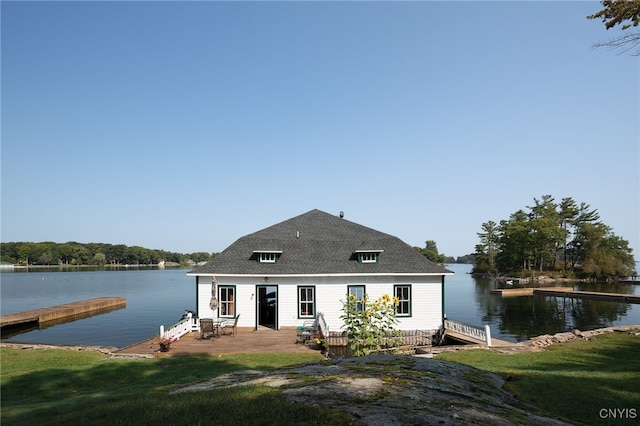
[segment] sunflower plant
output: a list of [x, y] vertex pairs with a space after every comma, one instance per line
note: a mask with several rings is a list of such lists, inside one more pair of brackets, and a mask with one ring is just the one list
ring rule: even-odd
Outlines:
[[366, 293], [361, 300], [357, 300], [356, 295], [349, 295], [343, 303], [343, 313], [340, 317], [343, 321], [348, 340], [347, 346], [350, 354], [354, 356], [363, 356], [382, 349], [397, 346], [397, 341], [392, 338], [399, 333], [395, 328], [398, 322], [396, 311], [399, 302], [396, 297], [392, 297], [386, 294], [371, 303]]

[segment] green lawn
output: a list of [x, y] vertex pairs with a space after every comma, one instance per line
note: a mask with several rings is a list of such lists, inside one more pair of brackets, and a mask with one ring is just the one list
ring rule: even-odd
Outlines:
[[[0, 412], [2, 425], [49, 424], [80, 424], [103, 425], [161, 423], [175, 425], [192, 425], [207, 424], [226, 425], [249, 424], [255, 425], [288, 424], [349, 424], [349, 418], [341, 411], [288, 403], [278, 390], [262, 386], [247, 386], [171, 395], [167, 391], [175, 385], [200, 381], [226, 373], [247, 369], [268, 370], [324, 359], [318, 354], [253, 354], [226, 356], [181, 356], [147, 360], [113, 359], [100, 353], [65, 350], [21, 350], [2, 347], [0, 351]], [[524, 405], [537, 407], [544, 414], [574, 423], [590, 424], [637, 424], [640, 420], [640, 337], [626, 333], [609, 333], [589, 341], [576, 341], [552, 347], [543, 352], [526, 352], [510, 355], [484, 350], [466, 350], [438, 356], [499, 374], [507, 380], [506, 387]], [[610, 419], [612, 411], [616, 413], [636, 418]]]
[[142, 360], [111, 359], [99, 353], [64, 350], [21, 350], [0, 348], [1, 366], [1, 421], [3, 425], [48, 424], [89, 424], [93, 425], [142, 424], [196, 425], [201, 424], [235, 425], [240, 424], [268, 425], [279, 419], [288, 424], [306, 424], [311, 417], [316, 424], [344, 424], [348, 419], [342, 412], [296, 405], [287, 403], [277, 390], [259, 386], [246, 386], [225, 389], [221, 392], [209, 391], [169, 395], [167, 390], [177, 384], [199, 381], [222, 374], [247, 369], [267, 370], [324, 359], [318, 354], [300, 355], [278, 354], [220, 356], [189, 356]]
[[638, 424], [640, 420], [640, 336], [621, 332], [600, 335], [596, 339], [587, 341], [573, 341], [565, 344], [552, 346], [541, 352], [526, 352], [509, 355], [483, 350], [473, 350], [442, 354], [437, 358], [455, 361], [499, 374], [507, 381], [506, 389], [517, 397], [521, 402], [538, 407], [556, 418], [579, 424]]

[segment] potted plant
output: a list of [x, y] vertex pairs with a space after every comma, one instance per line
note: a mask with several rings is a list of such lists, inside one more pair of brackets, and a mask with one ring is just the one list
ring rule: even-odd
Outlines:
[[165, 336], [166, 337], [161, 337], [158, 342], [160, 349], [161, 352], [165, 352], [169, 351], [170, 346], [172, 342], [178, 341], [178, 337], [172, 336], [167, 337]]
[[321, 333], [315, 333], [314, 338], [314, 342], [316, 346], [316, 347], [320, 348], [322, 352], [325, 352], [328, 348], [328, 343], [327, 341]]

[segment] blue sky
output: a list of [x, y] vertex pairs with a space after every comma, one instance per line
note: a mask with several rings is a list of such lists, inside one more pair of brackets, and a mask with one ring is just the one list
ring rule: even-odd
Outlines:
[[474, 252], [482, 222], [503, 220], [547, 194], [590, 204], [617, 235], [629, 241], [637, 260], [640, 243], [639, 58], [591, 47], [614, 36], [602, 23], [585, 18], [602, 8], [597, 2], [47, 2], [1, 2], [2, 40], [1, 241], [101, 242], [134, 245], [179, 252], [221, 251], [241, 236], [317, 208], [394, 235], [417, 247], [433, 239], [441, 253], [455, 257]]

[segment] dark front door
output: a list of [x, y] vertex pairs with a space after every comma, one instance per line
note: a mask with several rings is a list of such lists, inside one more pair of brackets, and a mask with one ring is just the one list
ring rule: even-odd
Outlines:
[[277, 286], [257, 286], [257, 292], [258, 296], [257, 301], [257, 309], [258, 327], [265, 327], [273, 329], [277, 329]]

